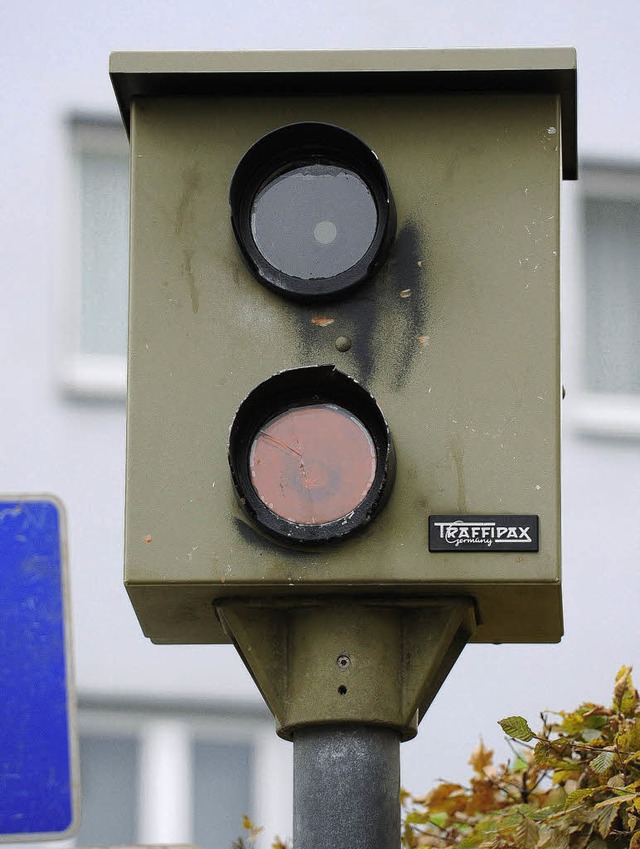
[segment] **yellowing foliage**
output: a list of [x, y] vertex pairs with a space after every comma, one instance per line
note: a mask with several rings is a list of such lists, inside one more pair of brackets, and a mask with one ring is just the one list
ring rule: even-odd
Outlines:
[[640, 849], [640, 710], [638, 694], [633, 685], [630, 667], [622, 667], [616, 676], [611, 708], [585, 703], [573, 711], [544, 716], [542, 730], [536, 735], [523, 717], [509, 717], [499, 723], [519, 746], [516, 760], [512, 764], [493, 765], [493, 753], [481, 744], [472, 752], [469, 762], [473, 771], [468, 787], [444, 782], [422, 798], [404, 795], [403, 849], [416, 849], [420, 847], [474, 849]]

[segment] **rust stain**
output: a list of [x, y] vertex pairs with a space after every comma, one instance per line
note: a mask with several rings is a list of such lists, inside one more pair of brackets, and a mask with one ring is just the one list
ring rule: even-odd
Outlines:
[[201, 176], [197, 165], [190, 169], [183, 170], [183, 192], [179, 201], [176, 214], [175, 229], [176, 235], [180, 235], [185, 227], [193, 218], [193, 203], [194, 197], [201, 184]]
[[321, 316], [311, 317], [311, 323], [317, 326], [321, 327], [325, 327], [330, 325], [334, 323], [336, 319]]
[[197, 315], [199, 307], [199, 293], [197, 287], [194, 273], [192, 269], [193, 250], [183, 249], [183, 260], [182, 269], [188, 284], [191, 300], [193, 313]]
[[182, 271], [189, 289], [193, 313], [197, 314], [199, 307], [199, 294], [196, 284], [195, 276], [192, 269], [192, 262], [194, 251], [191, 245], [193, 241], [192, 227], [196, 219], [195, 201], [202, 182], [202, 178], [199, 169], [199, 164], [197, 163], [191, 168], [185, 169], [182, 174], [183, 184], [183, 190], [178, 202], [175, 221], [175, 233], [179, 238], [182, 244]]
[[464, 470], [464, 447], [458, 433], [452, 433], [450, 440], [450, 449], [457, 480], [458, 511], [463, 514], [468, 512], [466, 484]]
[[145, 543], [149, 544], [150, 543], [152, 542], [152, 538], [150, 535], [146, 535], [144, 538]]
[[417, 338], [420, 346], [425, 347], [428, 345], [429, 337], [425, 335], [419, 335]]

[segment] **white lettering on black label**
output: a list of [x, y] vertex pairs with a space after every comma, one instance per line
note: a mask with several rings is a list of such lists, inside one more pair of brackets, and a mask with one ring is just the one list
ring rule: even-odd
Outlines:
[[429, 517], [429, 551], [435, 551], [490, 551], [538, 551], [538, 517], [517, 515], [441, 515]]

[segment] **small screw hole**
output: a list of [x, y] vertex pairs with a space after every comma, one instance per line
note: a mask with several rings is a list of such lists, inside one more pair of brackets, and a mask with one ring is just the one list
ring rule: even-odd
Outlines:
[[341, 695], [345, 695], [347, 692], [347, 687], [343, 685], [340, 685], [338, 688], [338, 693]]

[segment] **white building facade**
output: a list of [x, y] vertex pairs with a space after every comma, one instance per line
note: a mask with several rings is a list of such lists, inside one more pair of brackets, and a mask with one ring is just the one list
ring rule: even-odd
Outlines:
[[122, 584], [125, 410], [127, 148], [106, 69], [110, 50], [322, 48], [575, 46], [578, 52], [580, 181], [563, 184], [563, 379], [565, 387], [563, 446], [563, 521], [565, 636], [559, 646], [467, 646], [424, 720], [417, 739], [403, 746], [403, 784], [421, 794], [438, 778], [464, 779], [468, 754], [482, 736], [501, 759], [509, 756], [495, 721], [510, 714], [524, 714], [534, 723], [540, 710], [570, 708], [582, 700], [608, 700], [614, 673], [638, 655], [638, 558], [635, 532], [640, 516], [640, 103], [638, 96], [640, 18], [631, 2], [540, 2], [532, 9], [515, 2], [470, 4], [455, 0], [438, 9], [410, 0], [395, 2], [244, 2], [188, 0], [179, 7], [164, 0], [104, 6], [67, 0], [55, 5], [33, 0], [3, 13], [2, 48], [4, 134], [1, 141], [2, 251], [0, 342], [2, 357], [1, 481], [5, 493], [53, 492], [65, 502], [69, 521], [72, 605], [85, 817], [78, 844], [198, 842], [204, 849], [225, 849], [240, 832], [243, 812], [265, 827], [266, 838], [291, 834], [291, 745], [279, 740], [253, 682], [230, 646], [153, 646], [142, 636]]

